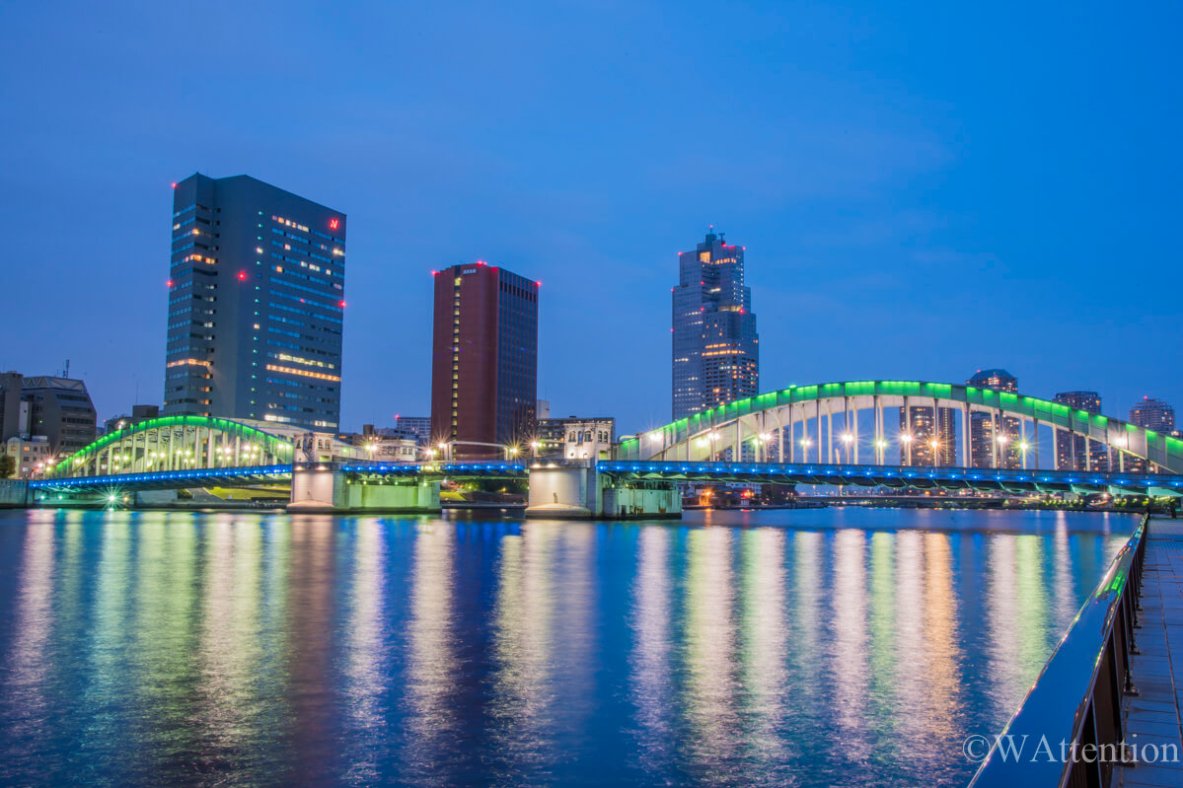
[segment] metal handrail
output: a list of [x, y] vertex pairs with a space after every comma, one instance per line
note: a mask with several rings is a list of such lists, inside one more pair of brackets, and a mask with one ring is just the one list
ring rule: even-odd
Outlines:
[[[1124, 733], [1121, 705], [1123, 695], [1134, 691], [1129, 655], [1136, 654], [1135, 630], [1149, 517], [1148, 513], [1116, 556], [1092, 595], [1087, 599], [1016, 712], [991, 747], [970, 784], [979, 788], [1025, 785], [1068, 786], [1108, 786], [1114, 765], [1113, 758], [1061, 758], [1064, 752], [1080, 752], [1085, 745], [1107, 746], [1110, 753], [1123, 751]], [[1063, 713], [1065, 704], [1079, 698], [1071, 718]], [[1045, 740], [1051, 749], [1051, 759], [1038, 749]]]

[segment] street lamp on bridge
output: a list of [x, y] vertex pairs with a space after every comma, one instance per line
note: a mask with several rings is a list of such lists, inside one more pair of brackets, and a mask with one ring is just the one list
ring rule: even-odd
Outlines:
[[851, 460], [850, 452], [855, 438], [851, 432], [845, 432], [840, 435], [840, 440], [844, 447], [843, 457], [843, 461], [849, 463]]

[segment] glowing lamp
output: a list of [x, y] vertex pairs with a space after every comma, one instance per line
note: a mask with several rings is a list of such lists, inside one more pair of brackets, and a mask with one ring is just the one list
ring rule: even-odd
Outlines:
[[239, 281], [246, 281], [247, 277], [246, 271], [238, 271], [237, 277]]
[[334, 231], [338, 229], [340, 225], [340, 220], [337, 218], [331, 218], [328, 223], [329, 229]]

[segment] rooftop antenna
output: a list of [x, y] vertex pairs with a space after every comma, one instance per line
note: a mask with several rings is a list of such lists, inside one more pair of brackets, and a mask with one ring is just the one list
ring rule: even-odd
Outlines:
[[66, 359], [64, 368], [63, 377], [68, 379], [69, 377], [70, 360]]

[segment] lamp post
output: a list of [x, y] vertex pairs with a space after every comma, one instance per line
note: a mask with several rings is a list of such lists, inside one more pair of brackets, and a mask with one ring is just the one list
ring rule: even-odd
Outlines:
[[850, 452], [854, 439], [853, 433], [845, 432], [840, 435], [840, 440], [843, 445], [843, 462], [850, 463]]
[[910, 466], [912, 465], [912, 455], [911, 448], [914, 438], [910, 433], [904, 433], [898, 436], [906, 457], [906, 461], [903, 464]]
[[757, 435], [758, 457], [758, 461], [766, 463], [768, 460], [768, 445], [773, 437], [771, 433], [764, 432]]

